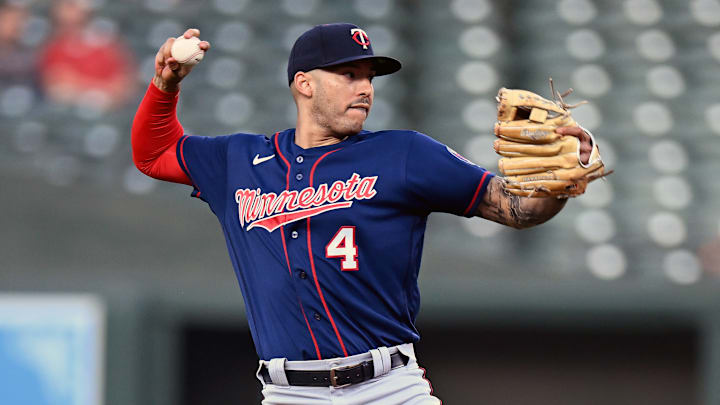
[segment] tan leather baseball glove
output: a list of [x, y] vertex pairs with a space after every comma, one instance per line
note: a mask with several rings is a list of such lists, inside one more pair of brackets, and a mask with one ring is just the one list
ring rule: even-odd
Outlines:
[[498, 102], [498, 120], [495, 125], [495, 133], [498, 138], [494, 144], [495, 151], [503, 156], [498, 162], [499, 170], [507, 182], [506, 189], [513, 194], [529, 197], [555, 197], [559, 198], [574, 197], [584, 193], [589, 182], [605, 175], [604, 165], [599, 153], [598, 147], [592, 134], [586, 131], [590, 138], [592, 149], [588, 162], [582, 162], [580, 156], [581, 140], [574, 136], [558, 134], [556, 128], [579, 125], [573, 120], [569, 110], [578, 105], [567, 105], [562, 99], [570, 92], [563, 94], [555, 93], [559, 101], [551, 101], [529, 91], [501, 88], [496, 98]]

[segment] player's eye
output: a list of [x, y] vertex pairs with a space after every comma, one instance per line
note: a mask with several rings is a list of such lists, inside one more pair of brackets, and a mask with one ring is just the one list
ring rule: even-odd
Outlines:
[[344, 73], [345, 76], [350, 79], [354, 79], [355, 77], [355, 73], [351, 71], [349, 71]]

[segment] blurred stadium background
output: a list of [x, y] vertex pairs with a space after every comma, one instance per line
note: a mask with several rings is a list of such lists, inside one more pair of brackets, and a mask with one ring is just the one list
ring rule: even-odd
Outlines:
[[[189, 188], [144, 178], [132, 165], [129, 140], [133, 114], [152, 76], [154, 53], [167, 37], [180, 35], [186, 27], [197, 27], [214, 48], [183, 85], [179, 113], [187, 133], [207, 135], [247, 132], [271, 134], [294, 125], [294, 110], [285, 79], [287, 56], [296, 36], [316, 23], [349, 20], [367, 29], [377, 53], [393, 55], [405, 63], [400, 74], [376, 79], [376, 101], [366, 128], [413, 128], [437, 138], [482, 166], [496, 170], [496, 157], [491, 147], [497, 88], [525, 88], [549, 96], [548, 78], [552, 76], [558, 89], [575, 88], [571, 101], [589, 100], [573, 113], [598, 138], [607, 164], [616, 174], [590, 185], [587, 195], [570, 202], [561, 215], [539, 228], [518, 232], [481, 220], [434, 214], [429, 223], [421, 273], [422, 309], [418, 325], [423, 336], [418, 351], [438, 395], [448, 404], [720, 404], [720, 183], [715, 177], [720, 171], [720, 5], [717, 0], [460, 0], [438, 1], [400, 0], [94, 0], [88, 30], [122, 39], [132, 52], [123, 62], [134, 66], [128, 101], [114, 107], [87, 94], [88, 103], [54, 101], [36, 74], [0, 77], [0, 294], [0, 343], [0, 360], [4, 341], [7, 358], [26, 358], [11, 342], [73, 335], [38, 330], [46, 318], [28, 310], [24, 299], [79, 298], [85, 307], [68, 306], [70, 324], [93, 327], [91, 355], [99, 375], [58, 378], [58, 370], [78, 360], [55, 344], [32, 361], [45, 402], [1, 402], [5, 404], [259, 404], [255, 354], [244, 317], [242, 301], [215, 218], [202, 202], [189, 198]], [[50, 0], [5, 1], [28, 8], [17, 47], [3, 51], [3, 59], [38, 53], [53, 36]], [[0, 362], [0, 375], [12, 375], [16, 370], [8, 361]], [[12, 391], [7, 378], [0, 382], [0, 394]]]

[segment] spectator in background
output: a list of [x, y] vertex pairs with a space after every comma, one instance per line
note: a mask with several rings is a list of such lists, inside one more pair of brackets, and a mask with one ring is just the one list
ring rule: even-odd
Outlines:
[[135, 61], [130, 50], [120, 38], [113, 33], [100, 31], [89, 23], [92, 13], [90, 0], [53, 0], [52, 7], [53, 30], [39, 59], [39, 70], [43, 89], [50, 100], [62, 104], [86, 106], [102, 110], [106, 110], [121, 106], [128, 101], [134, 90]]
[[35, 67], [36, 52], [31, 48], [23, 46], [21, 41], [29, 15], [28, 9], [21, 2], [3, 1], [0, 5], [0, 81], [5, 84], [16, 84], [35, 85], [37, 77]]

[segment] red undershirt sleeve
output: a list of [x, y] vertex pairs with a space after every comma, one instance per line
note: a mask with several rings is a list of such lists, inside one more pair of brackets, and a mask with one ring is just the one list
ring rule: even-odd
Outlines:
[[131, 140], [134, 163], [141, 172], [156, 179], [185, 184], [192, 185], [191, 181], [181, 168], [178, 162], [176, 152], [177, 143], [182, 136], [184, 131], [177, 117], [176, 110], [179, 92], [169, 93], [160, 90], [151, 82], [147, 91], [136, 113], [133, 123], [131, 134]]

